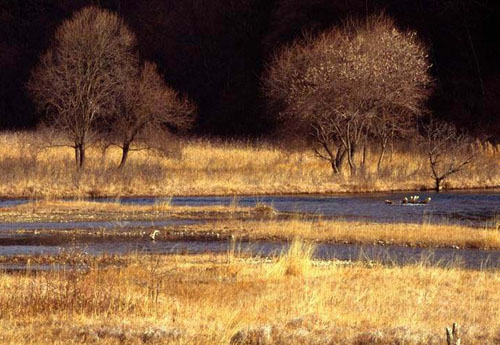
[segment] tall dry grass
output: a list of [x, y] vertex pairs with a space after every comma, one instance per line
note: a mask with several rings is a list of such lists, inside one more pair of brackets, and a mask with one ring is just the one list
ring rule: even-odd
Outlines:
[[444, 327], [456, 321], [461, 325], [463, 344], [496, 344], [500, 339], [500, 275], [498, 271], [471, 271], [454, 268], [432, 268], [423, 264], [399, 267], [369, 266], [361, 264], [348, 265], [307, 259], [307, 270], [294, 275], [280, 269], [284, 263], [307, 258], [308, 248], [303, 247], [276, 259], [267, 260], [237, 256], [228, 261], [226, 255], [172, 256], [135, 256], [116, 266], [100, 267], [90, 261], [89, 271], [30, 272], [14, 274], [0, 273], [0, 344], [166, 344], [276, 344], [380, 344], [443, 344], [445, 337]]
[[500, 249], [500, 231], [496, 226], [487, 228], [476, 228], [460, 225], [434, 224], [388, 223], [377, 223], [353, 221], [323, 220], [312, 221], [298, 218], [289, 220], [247, 220], [243, 221], [227, 220], [199, 225], [194, 225], [187, 227], [201, 233], [206, 232], [210, 233], [215, 232], [223, 235], [232, 234], [254, 241], [263, 240], [291, 240], [298, 237], [311, 241], [362, 244], [395, 245], [404, 245], [420, 247], [453, 247], [475, 249], [489, 249], [496, 250]]
[[292, 240], [288, 249], [285, 253], [283, 253], [273, 267], [269, 272], [268, 277], [276, 276], [280, 277], [288, 275], [299, 277], [305, 277], [311, 271], [312, 265], [312, 260], [316, 246], [310, 242], [305, 242], [302, 238], [297, 237]]
[[[114, 147], [105, 151], [96, 147], [88, 152], [87, 168], [80, 172], [75, 170], [73, 149], [63, 147], [47, 147], [43, 137], [36, 133], [2, 133], [0, 137], [0, 195], [12, 197], [69, 197], [150, 195], [154, 196], [191, 195], [211, 195], [312, 193], [411, 190], [426, 188], [432, 188], [433, 184], [426, 157], [409, 147], [395, 150], [385, 161], [378, 172], [376, 152], [368, 151], [367, 164], [356, 177], [333, 176], [329, 165], [315, 157], [308, 149], [293, 150], [264, 143], [225, 142], [203, 140], [192, 140], [173, 145], [175, 151], [165, 155], [147, 151], [131, 152], [130, 160], [122, 171], [116, 169], [120, 160], [120, 151]], [[500, 186], [500, 151], [498, 147], [477, 144], [478, 159], [467, 169], [450, 177], [444, 185], [449, 188], [483, 188]]]

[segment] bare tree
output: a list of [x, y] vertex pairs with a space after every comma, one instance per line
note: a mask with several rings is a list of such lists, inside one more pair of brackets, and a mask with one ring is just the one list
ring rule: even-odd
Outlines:
[[346, 156], [352, 175], [356, 172], [354, 154], [359, 144], [364, 141], [373, 128], [387, 125], [389, 118], [393, 125], [407, 122], [416, 114], [420, 113], [429, 94], [432, 82], [429, 72], [430, 67], [425, 47], [418, 40], [414, 32], [403, 32], [397, 29], [390, 18], [380, 15], [369, 17], [363, 21], [348, 20], [343, 25], [315, 37], [308, 35], [303, 39], [281, 50], [272, 61], [263, 79], [265, 93], [274, 109], [279, 109], [279, 118], [283, 124], [290, 124], [303, 129], [316, 143], [314, 150], [319, 157], [329, 161], [335, 173], [339, 172], [342, 161]]
[[389, 144], [393, 144], [395, 140], [407, 138], [411, 135], [417, 135], [415, 123], [418, 116], [413, 117], [408, 113], [402, 116], [402, 114], [391, 109], [385, 110], [381, 109], [373, 119], [369, 131], [370, 138], [374, 140], [379, 147], [379, 153], [377, 161], [377, 170], [380, 171], [382, 163], [386, 153]]
[[456, 127], [448, 123], [432, 120], [424, 127], [423, 144], [429, 160], [432, 176], [435, 182], [435, 189], [438, 193], [442, 188], [443, 181], [451, 175], [463, 170], [466, 166], [472, 162], [476, 154], [472, 146], [472, 138], [465, 133], [457, 131]]
[[87, 144], [95, 133], [95, 124], [114, 112], [117, 101], [130, 77], [137, 69], [136, 43], [135, 36], [117, 15], [97, 7], [92, 6], [83, 9], [75, 14], [58, 28], [51, 46], [47, 52], [43, 55], [28, 84], [28, 88], [39, 109], [47, 115], [44, 122], [49, 127], [62, 132], [75, 150], [75, 159], [78, 168], [83, 168], [85, 160], [85, 151]]
[[119, 168], [125, 166], [132, 142], [140, 140], [145, 143], [145, 137], [149, 135], [150, 131], [159, 130], [166, 127], [178, 130], [188, 129], [193, 124], [195, 108], [185, 97], [181, 98], [176, 91], [166, 85], [155, 64], [146, 62], [138, 72], [136, 76], [128, 82], [121, 97], [119, 106], [111, 124], [113, 134], [110, 138], [115, 138], [116, 144], [122, 148], [122, 156]]

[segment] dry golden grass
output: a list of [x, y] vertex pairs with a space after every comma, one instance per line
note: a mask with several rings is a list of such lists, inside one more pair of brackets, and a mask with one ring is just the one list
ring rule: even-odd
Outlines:
[[257, 218], [261, 219], [266, 216], [273, 217], [274, 213], [269, 213], [269, 209], [263, 206], [251, 207], [243, 207], [234, 203], [228, 206], [221, 205], [179, 206], [171, 204], [169, 200], [159, 202], [149, 205], [123, 204], [119, 202], [97, 202], [81, 200], [72, 201], [56, 200], [34, 200], [23, 204], [0, 208], [0, 222], [38, 222], [111, 221], [136, 220], [163, 220], [176, 218], [189, 219], [244, 219]]
[[456, 321], [462, 326], [462, 344], [498, 344], [500, 340], [500, 271], [472, 271], [450, 268], [434, 268], [421, 265], [398, 267], [313, 261], [307, 254], [311, 247], [297, 242], [296, 249], [276, 259], [261, 259], [222, 255], [174, 256], [141, 256], [129, 257], [119, 265], [102, 268], [91, 264], [87, 272], [69, 271], [9, 274], [0, 272], [0, 344], [202, 344], [206, 345], [235, 344], [319, 344], [444, 344], [444, 327]]
[[268, 277], [276, 276], [276, 275], [280, 277], [285, 275], [299, 276], [303, 277], [311, 272], [312, 264], [312, 259], [314, 254], [315, 248], [314, 244], [305, 242], [297, 237], [298, 238], [293, 239], [287, 252], [282, 254], [271, 270], [269, 270]]
[[[86, 170], [79, 173], [75, 171], [73, 150], [65, 147], [44, 148], [43, 138], [35, 133], [5, 133], [0, 135], [0, 195], [12, 197], [35, 197], [39, 198], [109, 196], [131, 196], [144, 195], [159, 196], [188, 195], [210, 195], [312, 193], [411, 190], [423, 188], [432, 188], [433, 184], [426, 157], [414, 152], [394, 152], [391, 159], [386, 160], [380, 172], [376, 172], [376, 153], [369, 153], [365, 172], [354, 178], [333, 176], [329, 165], [315, 157], [309, 150], [290, 151], [264, 143], [251, 144], [234, 142], [228, 143], [203, 140], [195, 140], [182, 143], [177, 153], [165, 156], [146, 151], [133, 152], [125, 169], [121, 171], [116, 170], [120, 157], [120, 151], [115, 148], [104, 152], [96, 148], [89, 150]], [[489, 145], [478, 145], [478, 159], [467, 170], [452, 176], [446, 182], [447, 188], [483, 188], [500, 186], [500, 148]]]
[[487, 228], [483, 229], [457, 225], [417, 224], [395, 223], [376, 223], [330, 220], [324, 220], [314, 221], [298, 219], [284, 220], [228, 220], [200, 225], [185, 226], [186, 230], [201, 233], [205, 232], [218, 233], [223, 237], [231, 235], [252, 240], [291, 240], [297, 236], [311, 241], [362, 244], [397, 245], [404, 245], [420, 247], [450, 247], [486, 249], [500, 249], [500, 230], [493, 228]]

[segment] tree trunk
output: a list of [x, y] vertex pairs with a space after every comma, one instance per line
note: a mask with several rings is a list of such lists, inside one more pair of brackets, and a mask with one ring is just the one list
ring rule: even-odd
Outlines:
[[85, 157], [85, 144], [81, 143], [75, 146], [75, 160], [76, 166], [78, 170], [82, 169], [84, 167]]
[[79, 148], [79, 169], [82, 169], [84, 167], [85, 161], [85, 144], [82, 143]]
[[386, 143], [382, 143], [381, 146], [381, 150], [377, 164], [377, 171], [380, 171], [381, 165], [385, 154], [386, 148]]
[[441, 191], [442, 187], [442, 180], [443, 182], [444, 178], [435, 178], [435, 191], [439, 193]]
[[341, 147], [339, 147], [335, 158], [335, 164], [337, 168], [338, 173], [341, 174], [342, 172], [342, 167], [345, 159], [346, 151]]
[[335, 159], [333, 159], [330, 161], [332, 169], [334, 175], [336, 175], [340, 174], [340, 172]]
[[75, 164], [77, 168], [79, 168], [80, 160], [80, 154], [79, 145], [75, 145], [74, 150], [75, 148]]
[[366, 161], [367, 157], [367, 146], [366, 141], [363, 145], [362, 162], [362, 169], [365, 170]]
[[121, 161], [118, 168], [121, 169], [123, 168], [127, 160], [129, 151], [130, 151], [130, 142], [128, 141], [126, 142], [124, 142], [122, 148], [122, 156]]
[[322, 143], [323, 146], [325, 150], [328, 155], [328, 157], [325, 156], [315, 150], [316, 154], [323, 159], [327, 160], [330, 162], [332, 170], [333, 175], [343, 174], [342, 173], [342, 167], [345, 155], [345, 151], [342, 146], [338, 147], [335, 153], [324, 143]]
[[353, 145], [349, 145], [349, 149], [347, 150], [347, 154], [348, 162], [350, 170], [351, 176], [357, 175], [356, 174], [356, 165], [354, 160], [355, 146]]
[[394, 140], [391, 140], [390, 147], [390, 160], [391, 164], [393, 162], [394, 148]]
[[352, 159], [353, 158], [348, 157], [348, 161], [350, 170], [351, 176], [355, 176], [357, 172], [356, 166]]

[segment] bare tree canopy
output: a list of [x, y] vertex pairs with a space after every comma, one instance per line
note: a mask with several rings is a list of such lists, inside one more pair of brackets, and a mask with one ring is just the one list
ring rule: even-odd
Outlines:
[[351, 172], [356, 173], [354, 154], [360, 142], [376, 129], [385, 126], [402, 128], [416, 115], [420, 114], [430, 93], [432, 82], [429, 72], [430, 67], [425, 46], [418, 39], [415, 33], [398, 30], [391, 19], [383, 15], [369, 17], [362, 21], [348, 20], [341, 26], [316, 36], [307, 35], [304, 39], [285, 48], [273, 59], [263, 79], [265, 92], [273, 109], [278, 112], [283, 125], [301, 129], [315, 141], [314, 149], [318, 156], [331, 162], [334, 172], [339, 172], [343, 158], [347, 157]]
[[442, 189], [443, 181], [451, 175], [456, 173], [462, 170], [473, 161], [477, 153], [473, 148], [472, 144], [473, 140], [470, 136], [463, 132], [458, 131], [455, 126], [441, 121], [432, 120], [424, 126], [423, 141], [423, 145], [428, 157], [432, 175], [435, 182], [435, 189], [437, 193]]
[[75, 14], [58, 28], [51, 47], [41, 58], [39, 65], [33, 72], [28, 88], [40, 110], [46, 114], [45, 123], [50, 127], [64, 133], [75, 149], [75, 156], [78, 168], [83, 167], [85, 159], [85, 148], [93, 133], [95, 123], [112, 114], [115, 110], [117, 101], [127, 81], [137, 68], [136, 43], [135, 36], [117, 15], [97, 7], [92, 6], [83, 9]]
[[155, 64], [146, 62], [131, 80], [126, 84], [116, 113], [112, 120], [111, 127], [113, 132], [112, 136], [122, 148], [122, 158], [119, 167], [123, 167], [127, 159], [131, 144], [138, 139], [146, 139], [138, 137], [150, 130], [158, 130], [166, 126], [180, 130], [189, 129], [194, 121], [195, 106], [185, 98], [181, 98], [177, 92], [166, 85]]

